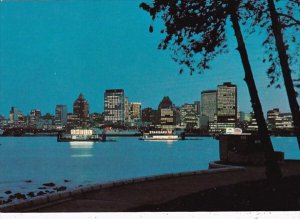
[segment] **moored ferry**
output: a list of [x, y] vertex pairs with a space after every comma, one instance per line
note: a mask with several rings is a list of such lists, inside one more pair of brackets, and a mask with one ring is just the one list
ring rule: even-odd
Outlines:
[[149, 130], [151, 131], [144, 132], [142, 137], [141, 140], [152, 141], [158, 140], [167, 141], [172, 140], [170, 141], [183, 140], [185, 139], [185, 133], [182, 131], [179, 132], [175, 130]]
[[58, 133], [57, 137], [57, 141], [60, 142], [70, 142], [85, 141], [98, 142], [107, 140], [106, 139], [106, 135], [104, 134], [98, 134], [92, 129], [72, 129], [71, 128], [70, 133]]

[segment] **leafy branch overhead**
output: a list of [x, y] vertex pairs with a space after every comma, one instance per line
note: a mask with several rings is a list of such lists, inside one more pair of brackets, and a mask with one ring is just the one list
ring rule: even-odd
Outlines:
[[[149, 13], [153, 20], [160, 17], [164, 23], [164, 27], [159, 31], [164, 34], [164, 38], [160, 43], [158, 47], [164, 50], [168, 49], [172, 51], [172, 58], [181, 65], [180, 74], [187, 67], [191, 74], [195, 72], [200, 73], [209, 68], [209, 62], [219, 54], [228, 52], [226, 38], [226, 21], [230, 15], [230, 8], [229, 1], [219, 0], [206, 0], [202, 1], [196, 0], [153, 0], [151, 4], [141, 3], [140, 7]], [[263, 62], [269, 63], [266, 72], [270, 80], [270, 85], [280, 86], [279, 79], [281, 72], [279, 68], [279, 60], [271, 25], [271, 21], [267, 6], [266, 0], [236, 0], [237, 9], [236, 12], [241, 23], [246, 26], [246, 30], [251, 34], [256, 31], [260, 32], [264, 32], [266, 37], [262, 43], [265, 51]], [[300, 9], [300, 0], [283, 0], [278, 2], [278, 12], [286, 40], [285, 43], [287, 49], [290, 54], [290, 65], [294, 65], [298, 61], [300, 48], [299, 37], [300, 19], [298, 18]], [[154, 28], [150, 25], [149, 31], [152, 32]], [[292, 44], [296, 45], [292, 47], [287, 46]]]
[[[227, 9], [227, 5], [219, 1], [170, 1], [156, 0], [151, 6], [145, 3], [141, 3], [140, 7], [149, 12], [153, 20], [158, 17], [164, 20], [165, 28], [160, 31], [166, 35], [159, 45], [159, 49], [170, 49], [173, 53], [172, 58], [181, 65], [189, 68], [191, 74], [195, 72], [201, 73], [203, 69], [208, 69], [209, 67], [208, 63], [217, 55], [227, 51], [227, 48], [225, 32], [226, 19], [228, 16]], [[152, 24], [149, 29], [151, 33], [153, 29]], [[182, 73], [184, 68], [181, 68]]]
[[[280, 67], [280, 63], [271, 21], [269, 9], [266, 0], [243, 0], [245, 10], [241, 16], [242, 24], [247, 26], [248, 33], [252, 33], [256, 31], [266, 36], [262, 43], [264, 49], [264, 57], [262, 61], [269, 64], [266, 72], [270, 80], [269, 86], [274, 85], [279, 88], [281, 86], [279, 80], [282, 73]], [[276, 7], [279, 23], [281, 25], [282, 33], [285, 39], [284, 43], [288, 56], [289, 66], [293, 68], [297, 67], [296, 63], [299, 63], [300, 38], [300, 0], [278, 0]], [[300, 75], [297, 75], [295, 80], [294, 78], [295, 87], [298, 87], [297, 82]], [[297, 69], [292, 69], [293, 74], [297, 72]]]

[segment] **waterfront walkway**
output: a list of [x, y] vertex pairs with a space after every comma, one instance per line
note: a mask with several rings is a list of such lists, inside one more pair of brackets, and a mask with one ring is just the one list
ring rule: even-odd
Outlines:
[[[17, 208], [9, 210], [7, 209], [3, 211], [22, 212], [120, 212], [129, 211], [147, 205], [156, 205], [163, 204], [172, 200], [195, 193], [218, 187], [236, 184], [236, 183], [256, 181], [265, 179], [264, 171], [264, 167], [247, 167], [243, 168], [231, 168], [219, 169], [211, 171], [203, 171], [180, 175], [172, 176], [155, 177], [147, 179], [142, 179], [129, 182], [117, 183], [112, 186], [104, 187], [91, 191], [85, 190], [67, 197], [40, 205], [35, 205], [28, 207], [17, 206]], [[300, 176], [300, 161], [285, 161], [281, 166], [284, 177], [293, 176]]]

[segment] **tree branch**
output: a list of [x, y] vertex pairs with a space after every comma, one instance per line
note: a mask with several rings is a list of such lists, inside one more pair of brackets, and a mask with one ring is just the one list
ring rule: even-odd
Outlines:
[[[300, 0], [287, 0], [290, 2], [300, 5]], [[286, 0], [279, 0], [282, 1], [285, 3], [288, 1]]]
[[295, 23], [286, 24], [282, 24], [282, 27], [286, 28], [298, 25], [300, 24], [293, 22]]
[[294, 22], [295, 23], [289, 24], [281, 24], [285, 27], [288, 27], [296, 25], [300, 25], [300, 20], [297, 19], [290, 15], [282, 13], [278, 13], [279, 16], [282, 17], [287, 18]]
[[290, 1], [299, 5], [300, 5], [300, 0], [288, 0]]

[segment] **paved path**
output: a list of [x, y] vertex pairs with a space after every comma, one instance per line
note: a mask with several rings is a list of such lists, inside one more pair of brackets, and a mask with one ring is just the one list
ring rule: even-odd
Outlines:
[[[67, 200], [60, 201], [55, 204], [40, 206], [37, 208], [31, 209], [32, 212], [123, 212], [129, 209], [138, 207], [147, 204], [160, 204], [182, 196], [216, 187], [229, 185], [242, 182], [265, 179], [264, 168], [260, 167], [247, 167], [243, 170], [239, 169], [239, 170], [211, 173], [205, 173], [194, 175], [181, 176], [149, 181], [117, 186], [109, 188], [103, 188], [97, 191], [89, 192], [73, 196]], [[286, 161], [281, 167], [284, 176], [300, 175], [300, 161]]]

